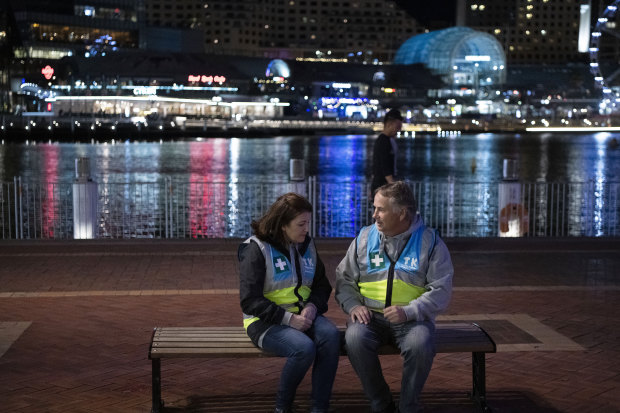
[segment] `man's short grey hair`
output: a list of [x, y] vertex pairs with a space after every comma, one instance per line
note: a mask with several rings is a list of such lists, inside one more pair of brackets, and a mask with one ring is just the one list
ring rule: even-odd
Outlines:
[[382, 196], [388, 198], [392, 206], [403, 208], [407, 208], [409, 214], [409, 218], [413, 219], [417, 213], [417, 202], [413, 193], [413, 192], [407, 183], [403, 181], [396, 181], [398, 182], [389, 183], [377, 188], [374, 195], [380, 192]]

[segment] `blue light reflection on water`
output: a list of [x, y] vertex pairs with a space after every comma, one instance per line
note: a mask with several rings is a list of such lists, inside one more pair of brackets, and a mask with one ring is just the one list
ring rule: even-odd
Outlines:
[[[91, 158], [91, 177], [99, 182], [142, 181], [155, 181], [167, 175], [188, 182], [192, 176], [208, 173], [228, 181], [233, 176], [241, 182], [286, 181], [289, 175], [289, 161], [292, 157], [305, 159], [306, 173], [330, 181], [361, 181], [370, 176], [372, 146], [375, 136], [350, 135], [345, 136], [315, 136], [228, 139], [216, 138], [204, 138], [199, 141], [103, 143], [94, 144], [76, 143], [51, 144], [58, 148], [59, 161], [55, 172], [45, 169], [42, 154], [48, 144], [15, 145], [9, 144], [0, 146], [0, 177], [7, 181], [18, 175], [24, 179], [49, 180], [53, 176], [57, 179], [71, 182], [74, 178], [74, 158], [85, 156]], [[568, 182], [595, 180], [620, 181], [620, 147], [610, 145], [612, 139], [620, 140], [620, 133], [568, 135], [554, 134], [534, 134], [522, 136], [515, 134], [494, 134], [464, 135], [448, 138], [419, 134], [414, 138], [402, 138], [398, 140], [399, 148], [398, 170], [401, 177], [412, 180], [438, 180], [452, 178], [457, 181], [478, 182], [493, 182], [501, 179], [503, 158], [516, 158], [520, 164], [520, 179], [525, 181]], [[203, 146], [210, 145], [224, 146], [214, 157], [207, 156], [197, 163], [192, 163], [192, 152]], [[605, 162], [603, 171], [596, 167], [598, 160]], [[235, 145], [234, 160], [230, 152], [231, 145]], [[234, 161], [235, 165], [234, 174], [230, 168]]]
[[[205, 229], [224, 235], [234, 233], [234, 224], [249, 196], [237, 192], [236, 182], [287, 182], [289, 174], [289, 159], [304, 158], [307, 175], [317, 176], [319, 182], [342, 182], [334, 200], [333, 219], [344, 222], [339, 230], [346, 236], [359, 224], [358, 218], [348, 219], [359, 206], [349, 184], [362, 182], [370, 176], [372, 147], [375, 136], [350, 135], [346, 136], [313, 136], [233, 139], [209, 138], [175, 142], [134, 142], [90, 144], [80, 143], [70, 144], [0, 145], [0, 179], [11, 182], [13, 176], [21, 176], [24, 181], [73, 182], [75, 158], [85, 156], [91, 158], [91, 177], [97, 182], [155, 182], [167, 177], [178, 182], [194, 182], [185, 196], [189, 206], [188, 230], [193, 236], [205, 235]], [[399, 175], [413, 181], [427, 182], [452, 180], [457, 183], [483, 182], [492, 186], [501, 180], [503, 158], [516, 158], [520, 164], [520, 180], [528, 182], [590, 182], [595, 186], [594, 199], [587, 201], [592, 204], [595, 236], [604, 232], [602, 212], [606, 201], [602, 186], [604, 182], [620, 181], [620, 149], [617, 144], [620, 134], [533, 134], [523, 135], [504, 133], [441, 137], [419, 134], [414, 138], [399, 138]], [[472, 194], [472, 212], [483, 225], [495, 211], [489, 211], [489, 191]], [[227, 205], [228, 226], [207, 207], [197, 207], [222, 198]], [[129, 184], [125, 189], [125, 199], [140, 197]], [[200, 183], [222, 182], [217, 189], [209, 189]]]

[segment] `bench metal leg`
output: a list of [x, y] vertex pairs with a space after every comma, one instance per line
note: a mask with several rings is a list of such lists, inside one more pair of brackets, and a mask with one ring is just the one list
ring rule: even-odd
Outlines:
[[472, 399], [477, 405], [482, 412], [492, 412], [486, 401], [486, 382], [485, 359], [485, 353], [481, 352], [472, 352], [472, 376], [473, 386], [471, 396]]
[[161, 399], [161, 360], [158, 358], [153, 358], [152, 361], [152, 413], [161, 413], [161, 408], [163, 407], [163, 403]]

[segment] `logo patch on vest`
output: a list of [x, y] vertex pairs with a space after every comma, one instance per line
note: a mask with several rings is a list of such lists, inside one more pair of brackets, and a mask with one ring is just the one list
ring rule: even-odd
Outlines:
[[277, 274], [281, 274], [290, 271], [289, 267], [288, 262], [281, 257], [282, 256], [276, 256], [278, 257], [273, 257], [273, 264], [275, 269], [275, 273]]
[[316, 265], [313, 259], [308, 257], [303, 257], [301, 258], [302, 266], [302, 270], [304, 277], [311, 278], [313, 278], [315, 273]]
[[407, 269], [413, 270], [417, 270], [418, 268], [418, 258], [416, 257], [411, 257], [405, 256], [404, 258], [403, 256], [404, 262], [403, 267]]
[[371, 252], [370, 255], [370, 269], [372, 270], [381, 269], [386, 267], [386, 260], [382, 253], [376, 252]]

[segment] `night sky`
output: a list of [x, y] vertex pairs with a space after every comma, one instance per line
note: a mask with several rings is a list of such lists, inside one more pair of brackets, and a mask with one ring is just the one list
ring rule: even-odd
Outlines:
[[416, 0], [394, 0], [398, 5], [404, 9], [420, 23], [424, 25], [431, 25], [439, 23], [448, 22], [448, 25], [455, 25], [455, 13], [457, 0], [434, 0], [430, 1]]

